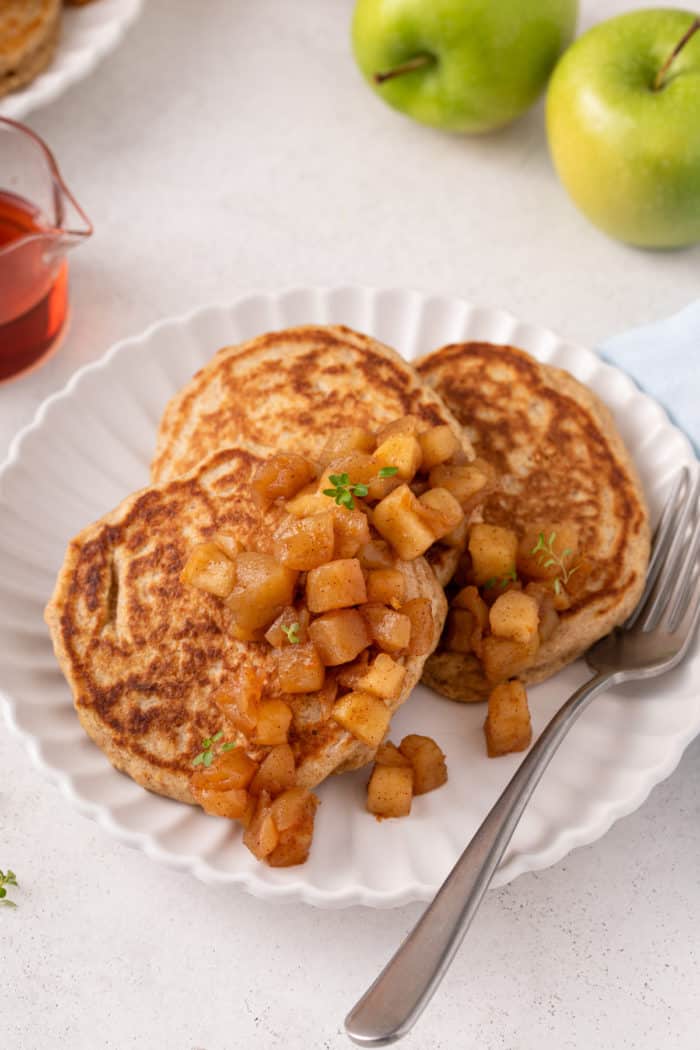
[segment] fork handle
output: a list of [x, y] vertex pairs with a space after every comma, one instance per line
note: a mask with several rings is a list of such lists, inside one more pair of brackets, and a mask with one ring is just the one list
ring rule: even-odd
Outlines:
[[552, 718], [531, 749], [451, 871], [431, 904], [372, 985], [344, 1020], [347, 1033], [359, 1046], [385, 1046], [401, 1038], [411, 1029], [439, 986], [473, 919], [530, 797], [558, 747], [575, 721], [596, 695], [617, 678], [613, 673], [597, 676], [580, 687]]

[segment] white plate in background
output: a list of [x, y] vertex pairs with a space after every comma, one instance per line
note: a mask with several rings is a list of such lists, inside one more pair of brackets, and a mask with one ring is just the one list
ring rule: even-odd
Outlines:
[[96, 0], [84, 7], [64, 8], [61, 37], [51, 62], [35, 79], [20, 89], [0, 98], [0, 116], [20, 120], [33, 110], [53, 101], [73, 84], [87, 76], [96, 66], [102, 58], [117, 47], [129, 26], [133, 23], [141, 11], [143, 0]]
[[[10, 725], [25, 744], [37, 768], [56, 784], [63, 796], [119, 838], [163, 862], [189, 871], [208, 882], [239, 884], [260, 897], [284, 897], [330, 908], [358, 904], [389, 906], [431, 897], [522, 758], [518, 755], [487, 759], [482, 730], [484, 706], [451, 703], [420, 686], [394, 719], [393, 739], [413, 731], [433, 735], [447, 754], [449, 781], [441, 790], [416, 798], [410, 818], [379, 823], [363, 809], [367, 770], [329, 779], [319, 790], [321, 801], [310, 860], [302, 867], [275, 870], [258, 863], [242, 845], [238, 826], [194, 808], [152, 795], [115, 770], [83, 732], [74, 713], [69, 690], [55, 662], [42, 616], [69, 537], [147, 482], [157, 425], [166, 402], [220, 346], [245, 340], [268, 330], [303, 323], [345, 323], [389, 343], [410, 359], [446, 343], [472, 339], [513, 344], [572, 372], [606, 401], [638, 466], [654, 517], [679, 466], [694, 459], [689, 443], [656, 403], [641, 392], [628, 377], [587, 350], [500, 311], [403, 290], [299, 288], [281, 293], [250, 293], [227, 307], [208, 308], [157, 324], [76, 373], [64, 391], [47, 400], [30, 426], [15, 440], [0, 476], [0, 700]], [[596, 840], [621, 816], [638, 808], [653, 786], [673, 771], [687, 743], [700, 731], [700, 654], [697, 646], [679, 670], [647, 684], [613, 690], [596, 700], [567, 738], [535, 792], [496, 877], [496, 885], [561, 860], [572, 848]], [[588, 672], [581, 661], [529, 691], [535, 735]]]

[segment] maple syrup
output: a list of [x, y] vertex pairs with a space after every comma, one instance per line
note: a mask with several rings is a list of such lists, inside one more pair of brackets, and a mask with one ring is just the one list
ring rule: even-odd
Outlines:
[[0, 383], [30, 370], [41, 362], [56, 346], [65, 322], [68, 308], [68, 265], [63, 255], [52, 251], [57, 233], [45, 221], [38, 208], [17, 194], [0, 189]]

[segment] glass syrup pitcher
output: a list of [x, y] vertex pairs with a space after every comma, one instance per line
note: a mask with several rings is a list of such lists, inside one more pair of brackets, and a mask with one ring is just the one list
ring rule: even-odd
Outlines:
[[5, 118], [0, 118], [0, 384], [39, 366], [57, 348], [66, 323], [68, 311], [68, 276], [67, 251], [92, 234], [92, 225], [64, 183], [52, 154], [40, 138], [25, 126]]

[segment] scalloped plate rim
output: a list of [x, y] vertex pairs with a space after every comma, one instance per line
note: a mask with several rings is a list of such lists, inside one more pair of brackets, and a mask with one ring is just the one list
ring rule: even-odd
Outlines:
[[[78, 811], [92, 819], [121, 842], [176, 870], [187, 871], [207, 884], [238, 885], [259, 899], [296, 900], [318, 907], [335, 909], [353, 906], [392, 907], [431, 899], [437, 887], [416, 879], [395, 890], [376, 890], [357, 884], [334, 890], [322, 889], [299, 880], [282, 885], [263, 882], [248, 872], [221, 872], [196, 855], [176, 855], [156, 842], [149, 832], [135, 831], [120, 825], [107, 805], [85, 799], [74, 787], [70, 773], [49, 763], [39, 753], [36, 736], [20, 728], [15, 718], [15, 702], [6, 690], [0, 687], [0, 703], [7, 726], [26, 749], [33, 764]], [[631, 377], [584, 346], [563, 338], [547, 327], [521, 321], [508, 311], [486, 307], [460, 298], [397, 287], [376, 288], [362, 285], [318, 286], [293, 285], [275, 290], [254, 288], [235, 296], [228, 302], [216, 302], [152, 322], [142, 332], [117, 341], [103, 355], [79, 368], [62, 387], [37, 406], [33, 419], [16, 434], [0, 467], [0, 501], [8, 469], [19, 461], [26, 438], [41, 427], [52, 404], [71, 398], [84, 376], [105, 369], [115, 357], [145, 343], [164, 330], [190, 325], [205, 314], [231, 313], [247, 301], [256, 298], [280, 300], [309, 292], [322, 296], [358, 292], [366, 296], [396, 295], [416, 297], [422, 302], [457, 303], [468, 310], [478, 310], [493, 321], [525, 328], [539, 338], [549, 339], [555, 347], [566, 347], [591, 360], [596, 369], [615, 376], [627, 395], [642, 398], [655, 409], [659, 423], [680, 436], [690, 457], [694, 454], [684, 433], [672, 423], [665, 409], [639, 387]], [[681, 730], [665, 736], [664, 760], [651, 766], [638, 766], [629, 774], [630, 788], [625, 794], [598, 801], [585, 824], [556, 830], [554, 839], [542, 849], [515, 853], [497, 872], [492, 886], [503, 886], [525, 872], [542, 870], [560, 861], [573, 850], [600, 839], [619, 819], [633, 812], [646, 800], [652, 789], [675, 770], [686, 747], [700, 731], [700, 704], [694, 719], [689, 719]]]

